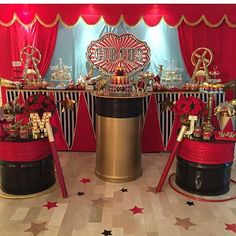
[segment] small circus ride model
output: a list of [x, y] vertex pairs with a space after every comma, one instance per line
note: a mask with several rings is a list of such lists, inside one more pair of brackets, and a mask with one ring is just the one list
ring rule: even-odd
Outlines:
[[116, 67], [115, 73], [110, 79], [110, 81], [107, 86], [107, 91], [109, 95], [114, 96], [130, 96], [132, 92], [132, 85], [129, 81], [129, 79], [126, 75], [125, 68], [119, 67], [117, 69]]
[[[54, 66], [50, 66], [50, 70], [52, 71], [51, 78], [50, 86], [47, 88], [53, 88], [64, 89], [68, 86], [70, 89], [74, 87], [74, 84], [72, 79], [71, 74], [72, 67], [67, 65], [63, 64], [62, 59], [61, 57], [58, 64]], [[66, 85], [67, 84], [69, 85]]]
[[177, 89], [181, 87], [182, 87], [182, 69], [177, 67], [175, 64], [174, 60], [173, 59], [171, 65], [164, 69], [163, 70], [161, 80], [160, 82], [163, 88], [164, 87], [166, 89]]
[[194, 67], [195, 67], [193, 73], [192, 78], [191, 78], [193, 82], [200, 84], [204, 82], [209, 80], [209, 75], [208, 68], [212, 62], [213, 60], [213, 55], [212, 51], [209, 48], [201, 47], [199, 48], [198, 48], [192, 53], [191, 57], [191, 61]]
[[42, 78], [40, 72], [38, 68], [38, 65], [41, 61], [41, 54], [39, 50], [35, 47], [31, 46], [27, 46], [23, 48], [20, 53], [20, 57], [21, 61], [24, 65], [23, 76], [22, 74], [23, 82], [25, 87], [34, 87], [38, 88], [42, 86], [43, 79]]

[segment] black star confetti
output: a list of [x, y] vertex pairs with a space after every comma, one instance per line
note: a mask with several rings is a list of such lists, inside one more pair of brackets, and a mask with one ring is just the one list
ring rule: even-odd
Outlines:
[[78, 192], [76, 195], [81, 196], [86, 194], [83, 192]]
[[112, 235], [111, 231], [112, 232], [111, 230], [105, 230], [100, 234], [106, 235], [104, 236]]
[[124, 188], [123, 188], [119, 191], [124, 192], [128, 192], [128, 189]]
[[190, 206], [194, 206], [195, 205], [194, 202], [190, 201], [187, 201], [186, 204]]

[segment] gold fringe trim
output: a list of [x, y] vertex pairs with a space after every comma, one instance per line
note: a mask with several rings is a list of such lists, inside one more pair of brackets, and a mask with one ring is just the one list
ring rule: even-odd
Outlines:
[[203, 22], [209, 27], [214, 28], [218, 27], [225, 22], [228, 26], [232, 28], [236, 28], [236, 23], [232, 23], [229, 19], [227, 15], [225, 13], [223, 16], [217, 23], [211, 23], [207, 18], [205, 15], [203, 15], [193, 22], [189, 21], [184, 15], [181, 16], [177, 23], [173, 25], [168, 23], [168, 22], [163, 15], [158, 22], [153, 26], [148, 25], [146, 20], [144, 16], [141, 16], [138, 21], [135, 25], [132, 25], [128, 24], [123, 14], [121, 14], [119, 19], [117, 23], [115, 24], [109, 24], [105, 19], [103, 15], [100, 16], [96, 22], [96, 23], [91, 24], [86, 21], [86, 18], [80, 15], [75, 23], [71, 25], [67, 24], [62, 18], [60, 14], [58, 13], [52, 23], [46, 23], [36, 14], [31, 22], [27, 24], [23, 23], [21, 19], [14, 12], [12, 19], [8, 22], [4, 22], [0, 20], [0, 25], [6, 27], [8, 27], [15, 23], [15, 21], [16, 21], [24, 27], [28, 27], [31, 26], [37, 21], [43, 26], [48, 28], [53, 27], [59, 22], [65, 27], [68, 28], [72, 28], [76, 26], [80, 21], [82, 21], [88, 25], [94, 25], [99, 23], [103, 20], [108, 26], [116, 27], [117, 26], [123, 21], [127, 26], [132, 27], [136, 27], [142, 22], [144, 22], [147, 26], [152, 27], [156, 26], [157, 25], [163, 20], [168, 26], [172, 28], [176, 28], [180, 26], [183, 22], [188, 25], [194, 27], [192, 26], [196, 26], [202, 22]]

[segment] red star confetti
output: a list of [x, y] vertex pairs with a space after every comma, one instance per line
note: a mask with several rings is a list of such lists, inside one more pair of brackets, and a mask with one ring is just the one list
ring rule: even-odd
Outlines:
[[54, 207], [58, 207], [57, 204], [57, 202], [49, 202], [51, 201], [47, 202], [48, 203], [42, 206], [44, 207], [48, 207], [46, 208], [50, 209]]
[[31, 227], [25, 230], [24, 232], [32, 232], [34, 236], [35, 236], [41, 232], [42, 231], [46, 231], [49, 229], [45, 227], [46, 223], [47, 222], [42, 222], [44, 223], [31, 223]]
[[175, 224], [176, 225], [177, 225], [181, 226], [187, 230], [190, 228], [188, 227], [195, 226], [197, 225], [195, 224], [191, 222], [190, 223], [190, 218], [183, 218], [183, 219], [175, 217], [177, 221]]
[[130, 209], [128, 209], [134, 213], [132, 214], [139, 214], [137, 213], [143, 214], [142, 210], [143, 212], [143, 208], [140, 208], [136, 206], [134, 208]]
[[80, 182], [86, 184], [84, 183], [88, 183], [92, 181], [88, 178], [82, 178], [84, 179], [80, 180]]
[[230, 230], [234, 232], [235, 234], [236, 232], [236, 224], [225, 224], [226, 226], [225, 230]]

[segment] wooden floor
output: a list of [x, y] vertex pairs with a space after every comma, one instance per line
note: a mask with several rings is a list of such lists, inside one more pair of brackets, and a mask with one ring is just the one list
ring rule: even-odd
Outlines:
[[[167, 180], [164, 186], [163, 191], [157, 195], [153, 189], [157, 184], [169, 154], [165, 153], [143, 154], [142, 158], [143, 175], [135, 181], [123, 183], [111, 183], [102, 181], [94, 174], [95, 166], [95, 153], [76, 153], [64, 152], [59, 153], [69, 195], [68, 199], [62, 199], [60, 189], [57, 185], [56, 190], [44, 195], [38, 197], [23, 199], [12, 199], [0, 198], [0, 236], [25, 236], [29, 235], [48, 236], [97, 236], [101, 235], [126, 236], [209, 236], [236, 235], [236, 199], [230, 201], [214, 203], [194, 200], [189, 197], [185, 197], [173, 190]], [[231, 197], [236, 196], [236, 184], [231, 183], [231, 187], [230, 192], [224, 195], [204, 199], [225, 199]], [[236, 180], [236, 164], [234, 164], [231, 177]], [[175, 162], [170, 172], [170, 174], [175, 172]]]

